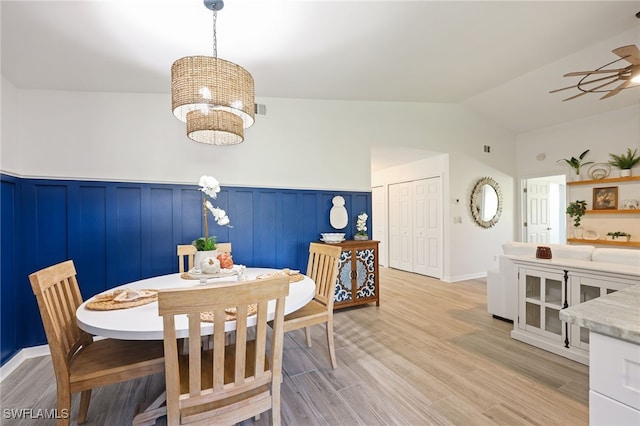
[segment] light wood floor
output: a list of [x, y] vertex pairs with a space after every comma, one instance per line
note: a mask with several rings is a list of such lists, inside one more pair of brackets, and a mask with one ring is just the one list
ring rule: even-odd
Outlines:
[[[588, 425], [588, 367], [514, 340], [508, 335], [513, 325], [493, 318], [486, 312], [486, 285], [484, 280], [449, 283], [391, 269], [381, 268], [381, 306], [373, 304], [335, 312], [335, 338], [338, 369], [331, 370], [323, 326], [314, 326], [313, 347], [306, 349], [302, 330], [287, 333], [285, 344], [284, 365], [285, 376], [282, 388], [282, 418], [286, 425]], [[87, 425], [128, 425], [140, 403], [145, 406], [162, 390], [164, 382], [162, 374], [147, 378], [94, 390]], [[55, 409], [55, 382], [49, 356], [27, 361], [2, 383], [1, 408]], [[18, 421], [1, 419], [2, 425], [46, 425], [55, 423], [49, 420]], [[76, 422], [79, 398], [73, 397], [72, 424]], [[263, 415], [256, 425], [268, 424], [267, 416]], [[157, 425], [166, 425], [163, 417]]]

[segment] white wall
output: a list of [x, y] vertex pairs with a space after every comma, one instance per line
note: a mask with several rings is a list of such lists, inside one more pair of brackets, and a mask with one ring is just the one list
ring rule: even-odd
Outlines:
[[[488, 122], [460, 106], [451, 104], [349, 102], [268, 98], [256, 100], [267, 105], [267, 115], [258, 117], [255, 125], [247, 130], [245, 143], [231, 147], [213, 147], [194, 143], [185, 137], [185, 125], [171, 115], [169, 94], [128, 94], [19, 90], [3, 79], [3, 121], [10, 119], [13, 124], [2, 131], [2, 171], [16, 176], [127, 181], [145, 181], [195, 184], [201, 174], [215, 175], [223, 185], [370, 191], [370, 147], [375, 145], [424, 149], [449, 154], [452, 162], [451, 176], [443, 176], [443, 182], [460, 198], [468, 198], [474, 180], [485, 175], [500, 179], [495, 170], [514, 176], [515, 147], [513, 134]], [[478, 275], [487, 269], [479, 252], [485, 252], [492, 232], [483, 232], [470, 239], [468, 233], [462, 230], [451, 233], [448, 251], [460, 259], [444, 272], [450, 277]], [[482, 151], [484, 144], [492, 144], [493, 154], [485, 155]], [[502, 224], [512, 227], [508, 218]], [[480, 160], [466, 160], [467, 155]], [[507, 207], [506, 216], [514, 208]], [[474, 171], [468, 167], [482, 166]]]
[[[637, 104], [611, 112], [520, 135], [517, 136], [517, 168], [519, 177], [532, 177], [548, 175], [566, 174], [571, 171], [567, 164], [558, 160], [565, 158], [576, 157], [587, 149], [591, 149], [584, 161], [605, 162], [609, 161], [609, 153], [619, 154], [625, 152], [627, 148], [637, 148], [640, 153], [640, 99]], [[536, 156], [541, 153], [545, 154], [546, 158], [542, 161], [536, 160]], [[616, 176], [617, 170], [612, 170], [612, 177]], [[634, 170], [636, 175], [640, 175], [640, 171]], [[593, 99], [593, 101], [607, 102]]]
[[[609, 153], [622, 154], [628, 148], [640, 150], [640, 100], [638, 104], [615, 111], [579, 120], [517, 136], [517, 160], [519, 177], [541, 176], [566, 173], [570, 182], [570, 168], [567, 164], [556, 160], [580, 155], [585, 149], [591, 149], [584, 160], [605, 163], [610, 159]], [[596, 217], [586, 215], [581, 222], [581, 227], [598, 232], [602, 238], [607, 232], [621, 230], [631, 233], [633, 240], [637, 240], [640, 233], [640, 221], [635, 215], [613, 216]], [[587, 200], [590, 208], [594, 185], [567, 186], [567, 201], [574, 201], [580, 199]], [[619, 200], [632, 199], [640, 199], [637, 185], [621, 184], [613, 184], [605, 186], [619, 186]], [[620, 171], [612, 167], [610, 177], [617, 177]], [[542, 152], [547, 157], [542, 161], [536, 160], [536, 156]], [[640, 176], [640, 166], [632, 170], [634, 176]], [[582, 174], [584, 180], [589, 179], [587, 173], [589, 165]]]
[[[372, 186], [382, 186], [388, 200], [388, 184], [403, 182], [437, 176], [442, 176], [443, 199], [443, 281], [451, 282], [486, 276], [486, 270], [497, 267], [497, 257], [501, 252], [501, 243], [514, 239], [515, 192], [513, 176], [481, 161], [488, 157], [500, 164], [514, 166], [511, 159], [513, 154], [507, 146], [510, 142], [505, 140], [500, 162], [494, 159], [499, 156], [489, 154], [485, 157], [471, 156], [459, 153], [445, 154], [395, 167], [389, 168], [372, 174]], [[500, 220], [494, 227], [487, 229], [478, 226], [473, 220], [470, 208], [471, 193], [478, 180], [483, 177], [491, 177], [499, 183], [503, 197], [503, 208]], [[462, 217], [462, 223], [454, 223], [454, 217]]]

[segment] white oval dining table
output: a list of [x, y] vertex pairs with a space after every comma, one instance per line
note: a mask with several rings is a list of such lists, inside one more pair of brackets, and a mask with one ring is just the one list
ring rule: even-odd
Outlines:
[[[123, 309], [101, 311], [88, 309], [85, 305], [92, 299], [88, 299], [77, 308], [76, 315], [78, 326], [83, 330], [93, 335], [126, 340], [163, 340], [163, 319], [158, 314], [158, 303], [154, 302], [139, 306]], [[127, 288], [136, 290], [145, 289], [153, 289], [157, 290], [194, 287], [218, 284], [224, 282], [237, 282], [237, 276], [232, 276], [210, 279], [204, 284], [197, 279], [193, 280], [182, 278], [180, 272], [141, 280], [129, 283], [114, 288], [104, 293], [118, 289]], [[285, 302], [285, 315], [299, 309], [309, 302], [315, 296], [315, 282], [306, 275], [303, 280], [290, 283], [290, 290]], [[188, 337], [188, 323], [186, 315], [176, 316], [176, 337]], [[247, 279], [251, 280], [262, 274], [272, 273], [281, 270], [265, 268], [246, 268]], [[213, 323], [206, 323], [202, 322], [202, 335], [213, 334]], [[235, 330], [236, 321], [225, 322], [225, 331]], [[269, 304], [269, 312], [268, 316], [272, 318], [275, 310], [275, 300]]]

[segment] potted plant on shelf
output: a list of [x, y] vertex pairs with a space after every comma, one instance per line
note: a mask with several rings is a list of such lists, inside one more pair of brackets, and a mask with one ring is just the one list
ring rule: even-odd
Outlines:
[[572, 156], [570, 159], [562, 159], [557, 161], [563, 161], [573, 168], [575, 173], [573, 180], [579, 180], [580, 176], [581, 168], [586, 165], [593, 164], [593, 161], [585, 162], [583, 161], [584, 157], [588, 154], [590, 150], [588, 149], [581, 154], [577, 158]]
[[608, 232], [606, 235], [606, 239], [610, 241], [614, 241], [618, 239], [622, 241], [629, 241], [631, 236], [629, 233], [618, 231], [614, 232]]
[[637, 155], [637, 149], [631, 150], [631, 148], [627, 148], [627, 152], [619, 155], [609, 153], [610, 159], [609, 164], [610, 164], [620, 169], [620, 177], [626, 177], [631, 176], [631, 169], [636, 165], [640, 164], [640, 156]]
[[203, 208], [203, 220], [204, 236], [200, 237], [192, 242], [197, 251], [194, 260], [194, 265], [199, 268], [202, 261], [207, 258], [217, 258], [216, 247], [217, 240], [216, 236], [209, 236], [208, 221], [208, 212], [211, 212], [217, 224], [223, 226], [231, 226], [229, 218], [224, 210], [214, 206], [207, 198], [207, 196], [213, 199], [217, 199], [217, 193], [220, 192], [220, 186], [218, 181], [214, 177], [203, 175], [199, 181], [200, 191], [203, 192], [202, 204]]
[[585, 200], [578, 200], [569, 203], [567, 207], [566, 212], [574, 222], [573, 227], [573, 238], [581, 238], [582, 235], [579, 235], [579, 229], [581, 221], [582, 216], [586, 213], [586, 204], [587, 204]]

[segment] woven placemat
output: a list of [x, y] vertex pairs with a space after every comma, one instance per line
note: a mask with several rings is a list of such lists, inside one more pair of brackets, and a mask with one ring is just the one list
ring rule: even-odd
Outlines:
[[284, 271], [275, 271], [277, 272], [272, 272], [259, 275], [255, 278], [260, 279], [265, 279], [284, 276], [288, 276], [289, 278], [289, 282], [291, 283], [301, 281], [305, 278], [304, 277], [303, 275], [299, 273], [291, 274], [287, 273]]
[[145, 289], [144, 291], [155, 292], [152, 296], [139, 298], [129, 301], [117, 301], [113, 300], [116, 296], [124, 291], [128, 289], [122, 289], [120, 290], [116, 290], [112, 292], [101, 294], [96, 296], [85, 305], [87, 309], [101, 311], [123, 309], [139, 306], [157, 301], [157, 290], [153, 289]]
[[[237, 309], [235, 308], [225, 308], [226, 317], [226, 321], [236, 320]], [[208, 322], [214, 322], [214, 316], [212, 310], [207, 312], [201, 312], [200, 317], [201, 321]], [[247, 316], [251, 316], [257, 314], [257, 304], [249, 304], [248, 309]]]

